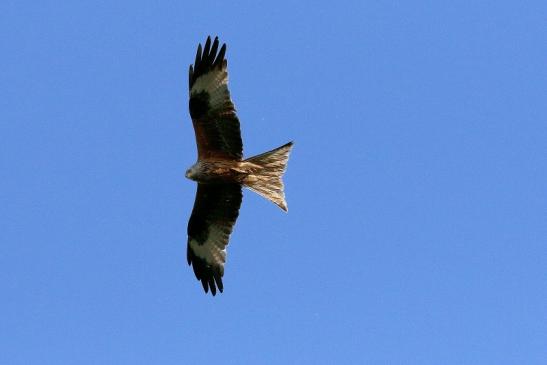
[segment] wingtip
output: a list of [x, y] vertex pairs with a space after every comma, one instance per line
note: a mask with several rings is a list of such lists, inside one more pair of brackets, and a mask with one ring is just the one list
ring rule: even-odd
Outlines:
[[222, 67], [223, 63], [227, 48], [226, 43], [223, 43], [219, 52], [216, 58], [213, 63], [213, 67]]
[[202, 54], [202, 46], [200, 42], [198, 45], [198, 46], [195, 59], [194, 65], [198, 68], [198, 66], [201, 60]]
[[211, 40], [210, 36], [208, 36], [204, 46], [202, 58], [206, 60], [209, 58], [209, 54], [211, 45]]
[[216, 296], [217, 290], [217, 288], [220, 293], [223, 293], [223, 289], [222, 285], [216, 286], [218, 285], [215, 285], [214, 279], [212, 279], [200, 278], [201, 283], [206, 294], [208, 294], [209, 290], [210, 290], [212, 296]]
[[216, 294], [216, 287], [213, 281], [212, 283], [210, 278], [209, 285], [211, 292], [211, 293], [214, 297]]

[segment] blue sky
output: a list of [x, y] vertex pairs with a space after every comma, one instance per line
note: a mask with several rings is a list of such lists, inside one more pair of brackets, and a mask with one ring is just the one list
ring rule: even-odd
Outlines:
[[[0, 182], [0, 287], [0, 364], [192, 364], [196, 363], [303, 364], [545, 364], [547, 360], [547, 140], [545, 2], [474, 1], [298, 2], [227, 2], [53, 1], [7, 1], [0, 4], [0, 163], [2, 172]], [[183, 176], [197, 156], [187, 108], [187, 72], [198, 44], [210, 34], [227, 43], [231, 91], [241, 122], [246, 157], [292, 141], [296, 141], [285, 180], [289, 214], [247, 190], [228, 252], [223, 295], [205, 295], [186, 262], [186, 225], [193, 203], [196, 185]]]

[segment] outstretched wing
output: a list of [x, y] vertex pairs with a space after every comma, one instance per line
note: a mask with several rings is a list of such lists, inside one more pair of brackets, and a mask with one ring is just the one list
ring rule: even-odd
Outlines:
[[200, 43], [198, 47], [194, 65], [190, 65], [189, 76], [189, 83], [190, 93], [189, 108], [195, 132], [198, 152], [198, 159], [208, 158], [233, 159], [242, 160], [242, 142], [240, 130], [240, 125], [227, 85], [228, 80], [227, 67], [227, 62], [225, 58], [226, 44], [222, 45], [217, 55], [219, 43], [217, 36], [211, 46], [211, 40], [208, 36], [203, 52]]
[[210, 287], [211, 294], [215, 295], [217, 286], [221, 293], [223, 289], [222, 277], [224, 273], [224, 265], [226, 258], [226, 247], [234, 225], [238, 216], [242, 198], [242, 187], [238, 184], [198, 184], [195, 202], [188, 226], [188, 239], [187, 256], [188, 264], [192, 265], [197, 279], [201, 282], [206, 293]]

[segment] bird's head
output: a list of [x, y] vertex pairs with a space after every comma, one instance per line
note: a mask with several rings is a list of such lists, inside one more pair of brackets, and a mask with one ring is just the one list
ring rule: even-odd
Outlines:
[[195, 180], [196, 174], [196, 167], [195, 165], [186, 170], [185, 177], [191, 180]]

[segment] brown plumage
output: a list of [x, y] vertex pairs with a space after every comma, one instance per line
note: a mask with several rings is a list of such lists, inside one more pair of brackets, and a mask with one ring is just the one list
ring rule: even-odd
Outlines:
[[226, 258], [226, 247], [238, 215], [242, 199], [242, 186], [247, 187], [279, 206], [282, 210], [287, 211], [282, 179], [293, 143], [291, 142], [268, 152], [244, 160], [239, 120], [227, 86], [228, 79], [225, 43], [219, 48], [218, 37], [213, 41], [208, 37], [203, 49], [199, 44], [194, 64], [189, 71], [189, 84], [190, 92], [189, 109], [195, 133], [199, 160], [186, 173], [186, 177], [197, 182], [198, 186], [194, 206], [188, 225], [188, 238], [187, 257], [188, 263], [192, 265], [197, 279], [201, 281], [204, 290], [215, 295], [217, 290], [223, 292], [223, 284], [222, 280]]

